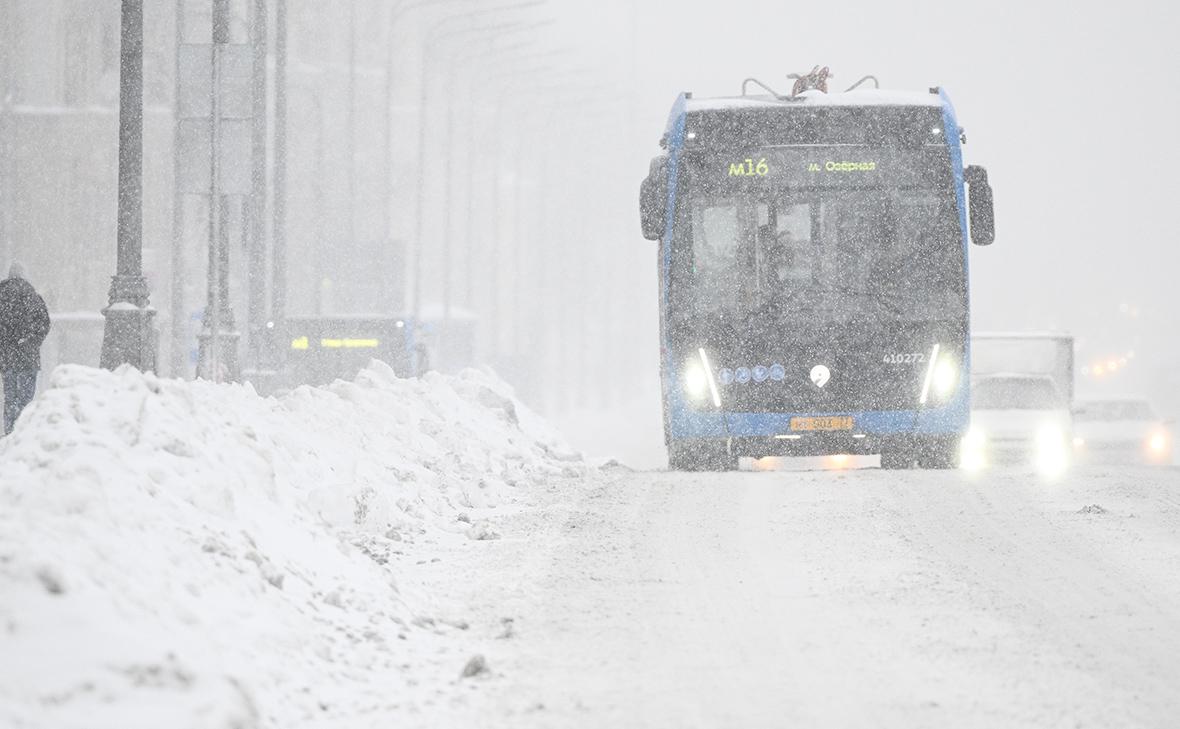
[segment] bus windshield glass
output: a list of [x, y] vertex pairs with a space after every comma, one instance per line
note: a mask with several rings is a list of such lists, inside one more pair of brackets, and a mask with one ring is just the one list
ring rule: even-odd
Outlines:
[[[899, 155], [883, 163], [882, 154], [864, 153], [847, 160], [803, 150], [792, 155], [779, 153], [749, 160], [740, 171], [752, 170], [754, 175], [729, 175], [723, 160], [707, 158], [690, 167], [686, 194], [678, 213], [673, 288], [682, 305], [704, 319], [767, 315], [775, 319], [801, 319], [817, 323], [841, 323], [853, 320], [916, 322], [955, 319], [966, 315], [966, 290], [962, 236], [945, 154], [917, 154], [899, 165]], [[901, 174], [889, 175], [889, 168], [901, 168]], [[757, 174], [760, 163], [767, 174]]]

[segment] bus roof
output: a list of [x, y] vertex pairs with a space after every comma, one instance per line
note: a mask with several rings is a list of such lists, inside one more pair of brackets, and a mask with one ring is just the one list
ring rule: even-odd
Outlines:
[[858, 106], [903, 106], [940, 107], [943, 102], [937, 93], [891, 90], [859, 89], [848, 92], [826, 93], [816, 90], [805, 91], [793, 99], [781, 99], [768, 95], [703, 98], [688, 98], [685, 111], [689, 112], [698, 111], [736, 109], [779, 108], [794, 106], [814, 107], [823, 106], [853, 107]]

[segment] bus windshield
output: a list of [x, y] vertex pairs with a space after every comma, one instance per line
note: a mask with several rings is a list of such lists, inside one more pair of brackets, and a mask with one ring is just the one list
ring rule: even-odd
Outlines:
[[951, 190], [866, 188], [792, 189], [765, 188], [734, 194], [696, 194], [682, 209], [679, 280], [674, 288], [695, 315], [709, 319], [767, 314], [776, 319], [799, 317], [814, 323], [841, 323], [853, 319], [912, 322], [954, 319], [965, 315], [966, 300], [963, 246]]
[[1065, 404], [1051, 379], [1047, 377], [983, 377], [975, 381], [972, 386], [973, 408], [977, 410], [1048, 410], [1065, 408]]

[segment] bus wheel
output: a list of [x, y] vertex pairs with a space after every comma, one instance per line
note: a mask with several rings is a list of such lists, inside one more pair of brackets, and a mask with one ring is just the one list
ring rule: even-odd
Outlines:
[[959, 449], [957, 439], [939, 439], [924, 444], [918, 458], [919, 466], [925, 469], [933, 469], [937, 470], [958, 468]]
[[897, 470], [913, 468], [916, 459], [913, 451], [907, 448], [895, 448], [881, 452], [880, 459], [880, 468], [887, 470]]
[[694, 471], [698, 472], [711, 471], [721, 472], [738, 470], [738, 457], [729, 453], [725, 441], [701, 441], [679, 442], [674, 441], [668, 445], [668, 455], [669, 469], [675, 471]]

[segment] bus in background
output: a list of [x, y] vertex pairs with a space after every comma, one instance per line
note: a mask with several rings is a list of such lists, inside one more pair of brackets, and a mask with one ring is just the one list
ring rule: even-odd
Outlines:
[[[737, 98], [698, 99], [685, 92], [675, 102], [656, 157], [639, 192], [644, 237], [660, 241], [658, 256], [664, 429], [670, 467], [677, 470], [732, 470], [740, 458], [780, 455], [880, 454], [883, 468], [953, 468], [969, 421], [969, 305], [967, 274], [968, 222], [973, 243], [988, 246], [994, 239], [992, 194], [984, 168], [963, 166], [961, 146], [966, 140], [947, 95], [937, 87], [922, 93], [860, 89], [869, 76], [843, 93], [827, 93], [827, 68], [799, 78], [791, 95], [782, 95], [749, 78]], [[768, 93], [747, 96], [751, 84]]]

